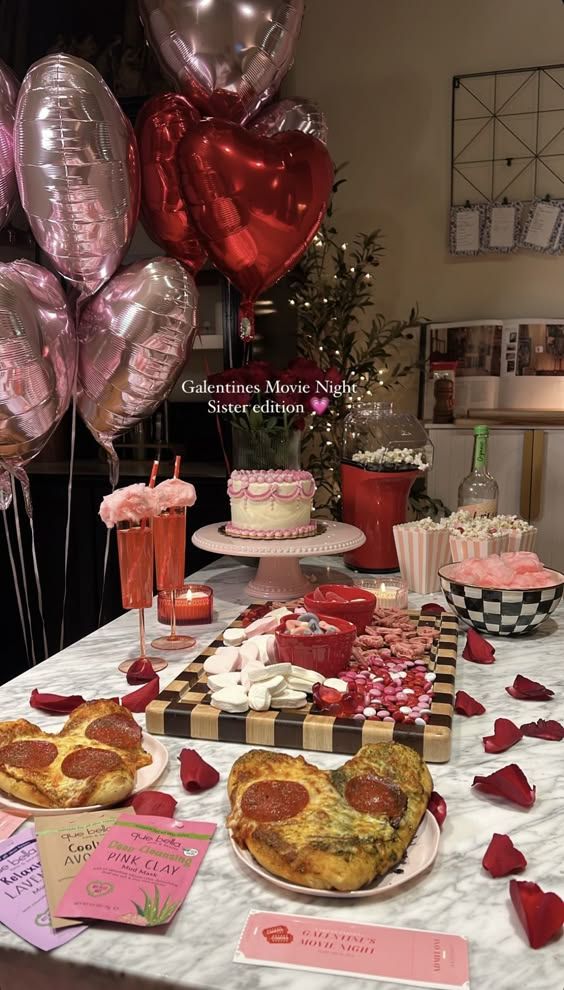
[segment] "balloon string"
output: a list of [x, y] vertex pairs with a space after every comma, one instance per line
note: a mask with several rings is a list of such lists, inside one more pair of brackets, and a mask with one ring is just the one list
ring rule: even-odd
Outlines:
[[[64, 647], [65, 620], [68, 580], [68, 564], [69, 554], [73, 480], [75, 453], [76, 433], [77, 395], [78, 361], [78, 335], [76, 341], [75, 360], [72, 395], [71, 434], [71, 442], [69, 468], [69, 475], [67, 489], [67, 514], [65, 536], [64, 556], [63, 597], [59, 647], [61, 651]], [[80, 310], [79, 303], [76, 303], [76, 328], [78, 328]]]
[[32, 661], [32, 665], [36, 665], [37, 661], [35, 650], [34, 638], [30, 607], [24, 556], [19, 517], [19, 513], [17, 499], [17, 492], [14, 478], [12, 476], [12, 498], [14, 509], [17, 542], [24, 589], [24, 594], [26, 605], [28, 625], [30, 632], [30, 641]]
[[18, 608], [26, 655], [26, 660], [29, 668], [30, 660], [28, 633], [26, 625], [19, 585], [19, 577], [17, 572], [9, 529], [6, 512], [2, 512], [6, 537], [8, 551]]
[[44, 615], [42, 593], [37, 561], [33, 518], [30, 514], [29, 519], [31, 534], [31, 547], [37, 595], [39, 611], [42, 623], [42, 629], [44, 652], [45, 660], [49, 655]]

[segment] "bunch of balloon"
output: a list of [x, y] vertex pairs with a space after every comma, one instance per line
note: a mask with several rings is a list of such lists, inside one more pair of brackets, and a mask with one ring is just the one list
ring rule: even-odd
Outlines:
[[333, 184], [333, 166], [326, 148], [327, 130], [323, 112], [309, 100], [272, 101], [293, 60], [304, 12], [304, 0], [221, 0], [177, 3], [170, 0], [138, 0], [146, 37], [164, 72], [179, 92], [155, 97], [142, 110], [137, 123], [142, 175], [142, 220], [152, 238], [195, 273], [208, 257], [241, 293], [239, 332], [245, 342], [255, 339], [254, 312], [256, 299], [294, 266], [311, 243], [325, 215]]

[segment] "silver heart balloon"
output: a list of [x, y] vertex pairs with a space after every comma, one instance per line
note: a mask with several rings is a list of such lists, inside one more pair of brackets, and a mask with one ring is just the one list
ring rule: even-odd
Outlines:
[[319, 105], [306, 99], [294, 98], [289, 98], [271, 104], [262, 110], [250, 123], [249, 129], [261, 136], [270, 137], [277, 133], [292, 131], [299, 131], [312, 136], [327, 144], [328, 130], [325, 116]]
[[23, 260], [0, 265], [0, 474], [5, 467], [14, 473], [41, 450], [68, 407], [71, 395], [75, 368], [76, 341], [73, 322], [68, 310], [65, 296], [55, 276], [38, 265]]
[[33, 65], [23, 81], [18, 101], [14, 133], [15, 163], [20, 196], [35, 238], [62, 275], [85, 296], [96, 292], [114, 273], [126, 252], [137, 220], [139, 208], [139, 162], [133, 130], [99, 73], [87, 62], [61, 53], [45, 57]]
[[167, 0], [139, 0], [139, 9], [147, 40], [157, 57], [164, 73], [202, 114], [244, 123], [274, 95], [292, 63], [304, 12], [305, 0]]
[[6, 224], [16, 200], [17, 190], [14, 162], [13, 133], [19, 83], [12, 71], [0, 60], [0, 229]]
[[112, 444], [115, 437], [155, 411], [171, 389], [185, 363], [194, 340], [197, 292], [193, 278], [182, 264], [170, 258], [159, 257], [152, 260], [138, 262], [122, 270], [84, 307], [79, 326], [78, 408], [87, 426], [109, 455], [112, 483], [117, 483], [118, 459]]

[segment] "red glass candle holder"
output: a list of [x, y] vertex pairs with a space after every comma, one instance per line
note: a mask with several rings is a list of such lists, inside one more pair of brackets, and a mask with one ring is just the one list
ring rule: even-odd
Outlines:
[[[212, 622], [213, 612], [213, 589], [209, 586], [201, 584], [185, 584], [176, 590], [176, 623], [180, 626], [206, 624]], [[165, 624], [171, 624], [172, 592], [163, 592], [158, 593], [158, 622]]]

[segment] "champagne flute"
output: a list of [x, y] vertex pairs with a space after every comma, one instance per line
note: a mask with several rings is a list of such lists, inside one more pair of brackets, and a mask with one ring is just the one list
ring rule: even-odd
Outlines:
[[157, 650], [168, 650], [191, 649], [197, 642], [192, 636], [178, 635], [176, 627], [176, 591], [182, 588], [184, 580], [186, 541], [186, 506], [173, 506], [161, 511], [153, 520], [155, 565], [157, 590], [169, 592], [171, 596], [171, 626], [169, 635], [156, 638], [151, 645]]
[[168, 664], [160, 657], [148, 657], [146, 653], [144, 609], [152, 606], [153, 590], [153, 540], [152, 519], [144, 518], [138, 522], [128, 521], [120, 521], [116, 522], [122, 604], [125, 609], [139, 609], [139, 628], [140, 654], [133, 659], [122, 662], [119, 666], [119, 671], [126, 672], [133, 663], [139, 660], [149, 660], [155, 671], [163, 670]]

